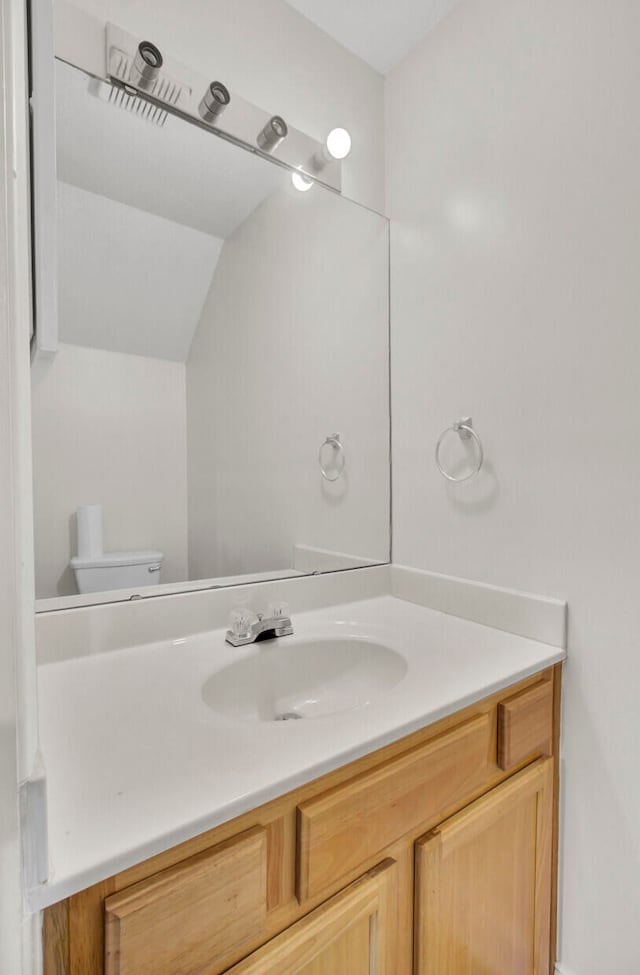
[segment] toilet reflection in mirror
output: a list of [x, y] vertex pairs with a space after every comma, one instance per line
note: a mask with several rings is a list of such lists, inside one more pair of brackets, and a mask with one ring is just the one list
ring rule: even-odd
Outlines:
[[[294, 190], [290, 170], [170, 114], [159, 125], [110, 100], [110, 86], [57, 61], [57, 271], [59, 348], [46, 368], [33, 372], [32, 403], [37, 598], [43, 600], [94, 592], [99, 585], [123, 598], [160, 582], [160, 589], [218, 585], [387, 562], [389, 551], [388, 221], [315, 182], [308, 193]], [[82, 554], [68, 528], [78, 508], [94, 500], [103, 506], [102, 552]], [[323, 478], [317, 455], [331, 430], [341, 430], [346, 448], [346, 475], [333, 485]]]
[[103, 513], [101, 504], [80, 505], [76, 514], [77, 538], [77, 555], [70, 559], [78, 593], [83, 594], [159, 585], [164, 553], [153, 550], [129, 551], [103, 551]]

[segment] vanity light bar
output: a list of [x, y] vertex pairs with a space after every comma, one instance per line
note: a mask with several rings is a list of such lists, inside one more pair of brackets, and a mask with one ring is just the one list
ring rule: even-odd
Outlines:
[[[337, 191], [341, 190], [341, 164], [338, 158], [327, 151], [324, 144], [287, 124], [282, 116], [268, 113], [232, 92], [220, 81], [212, 81], [173, 60], [150, 41], [136, 38], [113, 23], [107, 23], [105, 32], [106, 52], [106, 80], [122, 88], [131, 97], [150, 102], [160, 112], [164, 110], [202, 126], [215, 128], [217, 134], [258, 154], [262, 153], [290, 170], [294, 169]], [[144, 116], [143, 110], [133, 109], [123, 97], [118, 101], [126, 108]], [[313, 163], [314, 158], [323, 159], [322, 167]]]

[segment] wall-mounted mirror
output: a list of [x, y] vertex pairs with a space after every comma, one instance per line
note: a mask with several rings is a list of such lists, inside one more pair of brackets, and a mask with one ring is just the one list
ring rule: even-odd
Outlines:
[[138, 101], [62, 62], [56, 62], [57, 258], [59, 349], [45, 370], [34, 373], [32, 406], [35, 492], [36, 594], [39, 600], [83, 594], [72, 603], [127, 597], [149, 585], [192, 588], [366, 565], [389, 560], [388, 220], [316, 183], [305, 193], [294, 188], [289, 170], [170, 114], [158, 125], [158, 113], [142, 111]]

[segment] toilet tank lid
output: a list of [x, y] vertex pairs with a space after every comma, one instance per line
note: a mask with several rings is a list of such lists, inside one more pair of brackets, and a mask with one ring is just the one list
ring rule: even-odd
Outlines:
[[87, 558], [81, 558], [75, 555], [71, 560], [71, 565], [73, 569], [99, 568], [160, 563], [164, 557], [162, 552], [154, 550], [139, 550], [137, 551], [118, 551], [106, 552], [99, 556]]

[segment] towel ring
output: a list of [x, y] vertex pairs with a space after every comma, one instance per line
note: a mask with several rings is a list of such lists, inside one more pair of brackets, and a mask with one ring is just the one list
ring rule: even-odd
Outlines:
[[[318, 456], [318, 461], [323, 478], [329, 482], [333, 482], [339, 479], [342, 475], [344, 471], [346, 461], [344, 449], [340, 437], [339, 432], [326, 437], [321, 445]], [[332, 447], [334, 454], [334, 464], [333, 469], [323, 462], [323, 452], [327, 446]]]
[[[460, 483], [472, 479], [478, 474], [482, 467], [484, 459], [484, 451], [480, 438], [473, 428], [472, 419], [470, 416], [457, 421], [443, 432], [438, 440], [435, 451], [435, 458], [438, 469], [444, 478], [453, 483]], [[450, 432], [457, 433], [461, 440], [466, 440], [473, 439], [477, 448], [478, 456], [476, 467], [469, 473], [459, 477], [450, 474], [443, 467], [440, 460], [440, 452], [442, 444], [445, 438]]]

